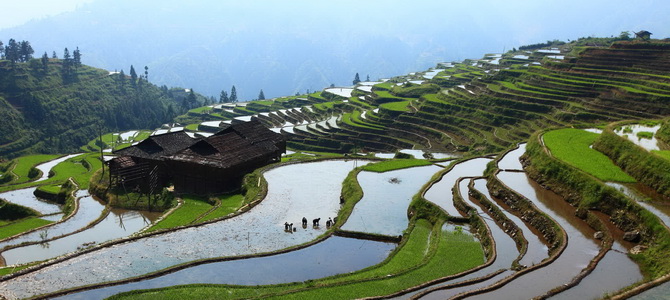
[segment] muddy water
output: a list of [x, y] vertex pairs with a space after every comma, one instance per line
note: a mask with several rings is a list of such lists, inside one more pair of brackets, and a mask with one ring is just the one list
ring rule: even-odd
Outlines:
[[459, 182], [459, 190], [462, 198], [480, 214], [490, 230], [496, 245], [497, 256], [494, 262], [487, 267], [457, 279], [437, 284], [421, 290], [399, 297], [399, 299], [407, 299], [426, 289], [439, 287], [461, 282], [480, 277], [490, 274], [501, 269], [506, 269], [501, 275], [497, 275], [480, 283], [447, 289], [437, 290], [422, 296], [421, 299], [445, 299], [466, 291], [490, 285], [514, 272], [508, 270], [511, 266], [513, 261], [518, 257], [519, 253], [516, 247], [514, 240], [501, 229], [489, 215], [483, 212], [481, 208], [470, 200], [467, 193], [468, 189], [469, 180], [466, 179]]
[[36, 168], [40, 170], [42, 173], [42, 177], [35, 181], [41, 181], [45, 180], [49, 178], [49, 173], [52, 168], [58, 164], [70, 158], [77, 156], [81, 154], [72, 154], [41, 164], [36, 166]]
[[62, 297], [64, 299], [101, 299], [122, 292], [139, 289], [145, 289], [187, 284], [201, 283], [247, 285], [267, 285], [310, 280], [359, 270], [382, 262], [396, 246], [396, 244], [346, 238], [333, 236], [322, 242], [303, 249], [270, 256], [205, 264], [192, 267], [152, 279], [88, 291]]
[[437, 182], [430, 187], [426, 192], [424, 196], [427, 200], [432, 202], [439, 206], [452, 216], [460, 216], [460, 214], [453, 204], [452, 189], [458, 178], [463, 177], [468, 177], [481, 176], [486, 168], [486, 164], [491, 161], [491, 159], [485, 158], [477, 158], [462, 162], [456, 165]]
[[544, 259], [548, 257], [548, 248], [542, 241], [538, 233], [530, 229], [528, 224], [512, 213], [506, 210], [507, 208], [494, 201], [487, 188], [485, 179], [474, 180], [475, 185], [474, 186], [476, 190], [477, 190], [486, 196], [490, 202], [497, 206], [504, 214], [508, 218], [519, 227], [528, 243], [527, 246], [527, 250], [525, 254], [519, 262], [522, 265], [531, 266], [540, 262]]
[[555, 287], [570, 282], [572, 278], [580, 273], [598, 253], [599, 247], [592, 238], [594, 232], [586, 223], [574, 216], [572, 207], [560, 197], [552, 192], [542, 188], [527, 178], [526, 173], [512, 172], [500, 172], [498, 178], [509, 187], [531, 200], [539, 209], [556, 220], [567, 232], [569, 242], [564, 252], [553, 263], [546, 267], [524, 274], [501, 288], [481, 295], [475, 295], [472, 299], [528, 299], [543, 294]]
[[408, 225], [407, 209], [412, 198], [431, 177], [442, 168], [432, 165], [379, 173], [363, 171], [359, 173], [357, 178], [363, 190], [363, 197], [356, 205], [351, 215], [341, 229], [345, 230], [372, 233], [394, 236], [401, 235]]
[[[42, 236], [45, 235], [47, 240], [49, 239], [71, 233], [85, 227], [92, 222], [100, 218], [105, 206], [90, 196], [84, 196], [88, 191], [78, 191], [77, 193], [79, 204], [79, 208], [76, 214], [70, 218], [62, 222], [46, 228], [42, 230], [32, 232], [19, 236], [16, 238], [0, 242], [0, 249], [8, 246], [15, 245], [26, 242], [35, 242], [43, 240]], [[26, 261], [21, 259], [21, 263]]]
[[0, 197], [10, 202], [27, 207], [31, 208], [43, 214], [50, 214], [62, 212], [60, 206], [46, 201], [38, 198], [33, 194], [36, 188], [32, 187], [28, 188], [0, 193]]
[[142, 212], [118, 209], [113, 209], [104, 219], [90, 228], [85, 230], [62, 238], [47, 242], [11, 249], [2, 253], [7, 265], [24, 263], [49, 259], [100, 243], [111, 240], [128, 236], [139, 231], [159, 217], [160, 213]]
[[502, 170], [523, 170], [523, 165], [522, 167], [520, 160], [519, 162], [519, 157], [525, 153], [526, 144], [520, 144], [518, 148], [507, 153], [504, 157], [499, 160], [498, 164], [498, 168]]
[[626, 185], [623, 185], [618, 183], [608, 182], [607, 185], [614, 187], [625, 195], [634, 200], [640, 205], [658, 217], [666, 226], [670, 226], [670, 206], [664, 202], [658, 201], [646, 201], [646, 195], [641, 194], [640, 192]]
[[[62, 289], [137, 276], [178, 264], [200, 259], [269, 252], [308, 242], [314, 239], [325, 232], [325, 226], [315, 229], [310, 226], [304, 230], [299, 224], [303, 215], [309, 219], [321, 217], [322, 222], [330, 216], [335, 216], [339, 208], [339, 198], [342, 182], [350, 170], [363, 163], [359, 160], [331, 160], [311, 163], [288, 165], [270, 170], [264, 174], [269, 186], [269, 190], [266, 199], [246, 213], [233, 218], [202, 226], [189, 228], [136, 240], [91, 252], [16, 278], [0, 283], [0, 294], [23, 298], [34, 295], [53, 292]], [[284, 232], [284, 222], [294, 223], [298, 228], [295, 233]]]

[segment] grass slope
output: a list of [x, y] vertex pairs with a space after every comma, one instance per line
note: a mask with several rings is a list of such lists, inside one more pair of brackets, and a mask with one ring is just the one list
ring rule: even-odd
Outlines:
[[567, 128], [548, 132], [543, 135], [544, 142], [554, 156], [604, 181], [629, 182], [635, 182], [634, 178], [624, 172], [618, 167], [605, 155], [595, 150], [590, 148], [594, 141], [598, 138], [598, 134], [585, 131], [579, 129]]

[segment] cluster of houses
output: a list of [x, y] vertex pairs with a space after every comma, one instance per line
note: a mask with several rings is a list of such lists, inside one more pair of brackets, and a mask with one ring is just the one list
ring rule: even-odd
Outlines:
[[214, 135], [204, 138], [193, 138], [183, 131], [173, 132], [152, 136], [136, 145], [113, 152], [118, 156], [108, 162], [111, 185], [129, 191], [140, 191], [144, 193], [153, 193], [173, 183], [176, 192], [205, 195], [226, 192], [239, 188], [244, 175], [260, 167], [280, 160], [282, 154], [286, 152], [286, 141], [283, 136], [268, 129], [259, 122], [254, 120], [226, 126]]

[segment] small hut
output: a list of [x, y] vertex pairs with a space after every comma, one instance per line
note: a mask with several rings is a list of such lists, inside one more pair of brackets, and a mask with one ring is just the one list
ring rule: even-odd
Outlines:
[[643, 31], [635, 32], [636, 37], [642, 40], [649, 40], [652, 33], [645, 30], [641, 30]]

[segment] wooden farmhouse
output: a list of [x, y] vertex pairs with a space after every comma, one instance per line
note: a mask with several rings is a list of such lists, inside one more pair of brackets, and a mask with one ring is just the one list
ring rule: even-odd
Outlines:
[[240, 187], [243, 176], [257, 168], [280, 160], [281, 156], [286, 150], [286, 142], [283, 136], [268, 129], [256, 120], [232, 125], [207, 138], [199, 139], [192, 138], [183, 131], [153, 136], [134, 146], [116, 151], [117, 157], [109, 162], [111, 183], [115, 186], [124, 188], [128, 191], [139, 189], [143, 192], [153, 193], [170, 183], [174, 184], [175, 191], [182, 193], [209, 194], [229, 191]]

